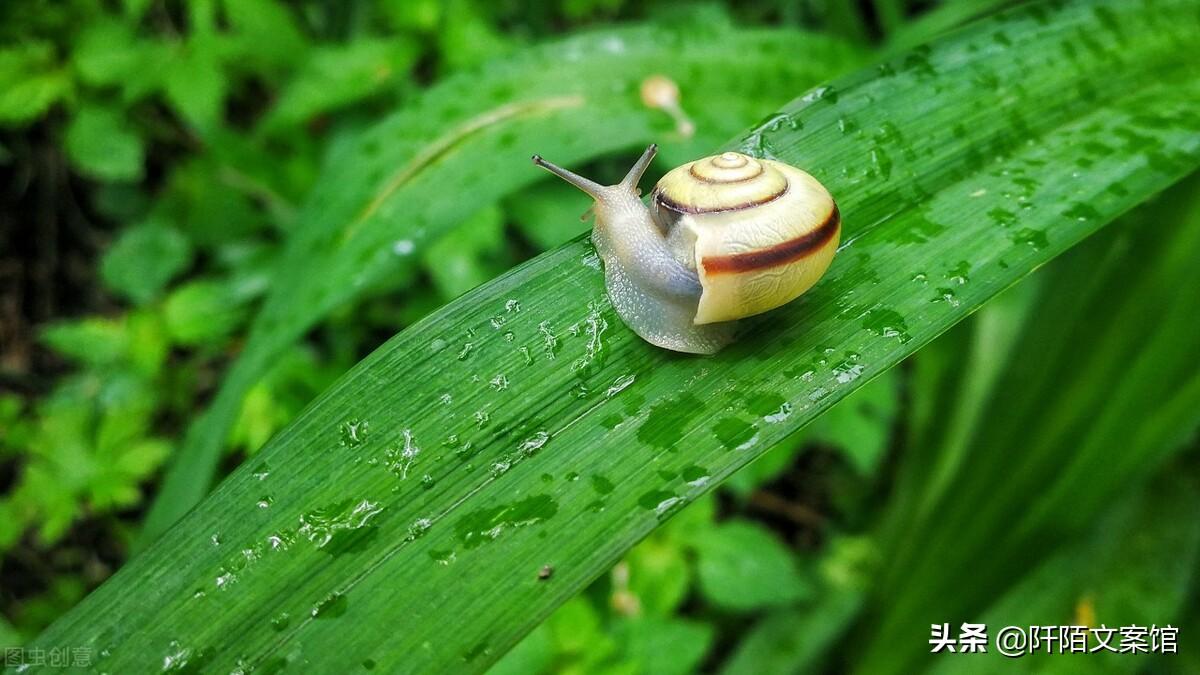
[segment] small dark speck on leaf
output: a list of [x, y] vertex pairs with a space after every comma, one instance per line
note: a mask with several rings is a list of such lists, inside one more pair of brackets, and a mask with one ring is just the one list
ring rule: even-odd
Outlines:
[[539, 581], [545, 581], [551, 578], [554, 572], [553, 566], [549, 565], [544, 565], [539, 571], [537, 577]]

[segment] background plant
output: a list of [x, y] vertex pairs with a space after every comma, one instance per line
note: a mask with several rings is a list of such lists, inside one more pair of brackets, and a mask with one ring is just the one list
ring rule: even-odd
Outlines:
[[[566, 5], [520, 23], [525, 36], [507, 37], [517, 13], [467, 5], [362, 5], [346, 19], [313, 6], [296, 13], [268, 3], [198, 5], [125, 7], [120, 15], [79, 4], [38, 20], [0, 60], [0, 73], [20, 92], [5, 119], [24, 128], [4, 135], [9, 170], [23, 177], [5, 214], [34, 214], [42, 234], [76, 230], [114, 239], [95, 268], [107, 291], [61, 273], [54, 283], [89, 290], [91, 300], [53, 285], [10, 322], [5, 378], [17, 393], [4, 399], [4, 446], [14, 480], [4, 500], [6, 611], [17, 643], [70, 606], [123, 557], [129, 530], [142, 520], [140, 485], [156, 476], [241, 342], [266, 289], [309, 274], [297, 265], [293, 229], [324, 158], [362, 146], [364, 124], [389, 106], [437, 106], [419, 91], [432, 82], [458, 83], [522, 78], [520, 44], [611, 15], [648, 21], [692, 21], [702, 38], [793, 41], [795, 34], [733, 33], [724, 23], [801, 22], [839, 37], [817, 37], [820, 71], [788, 71], [751, 101], [683, 102], [702, 133], [667, 148], [681, 158], [706, 151], [804, 89], [861, 61], [867, 40], [919, 11], [881, 2], [875, 23], [850, 5], [806, 6], [802, 12]], [[1000, 559], [969, 605], [978, 609], [1022, 591], [1020, 571], [1032, 565], [1116, 564], [1085, 544], [1089, 520], [1111, 510], [1112, 531], [1138, 532], [1155, 515], [1186, 507], [1194, 486], [1175, 480], [1129, 507], [1139, 482], [1091, 480], [1118, 448], [1138, 475], [1193, 468], [1186, 449], [1195, 381], [1193, 340], [1187, 333], [1186, 257], [1193, 188], [1185, 185], [1146, 212], [1036, 278], [923, 352], [906, 370], [886, 372], [779, 449], [732, 477], [719, 500], [705, 499], [676, 516], [583, 595], [570, 601], [498, 667], [685, 672], [701, 663], [753, 670], [799, 667], [825, 655], [841, 632], [878, 621], [905, 637], [921, 616], [963, 608], [913, 606], [945, 595], [938, 578], [913, 583], [911, 569], [941, 569], [911, 552], [956, 530], [931, 516], [976, 500], [992, 509], [992, 525], [977, 525], [977, 544], [950, 548], [964, 558], [993, 545], [1004, 524], [1037, 493], [1048, 500], [1027, 515], [1031, 532], [1070, 503], [1076, 515], [1051, 529], [1062, 533], [1063, 559], [1041, 540], [1006, 545], [1026, 558]], [[361, 289], [350, 275], [310, 316], [282, 333], [233, 399], [233, 435], [206, 439], [208, 447], [233, 448], [223, 465], [236, 466], [290, 420], [309, 399], [394, 330], [542, 248], [566, 241], [579, 201], [546, 186], [503, 200], [534, 175], [506, 178], [492, 173], [489, 200], [428, 227], [454, 231], [385, 239], [403, 261], [377, 267]], [[994, 497], [993, 476], [1008, 469], [1018, 430], [1041, 443], [1025, 473], [1042, 477], [1061, 460], [1063, 429], [1077, 429], [1100, 406], [1087, 423], [1151, 417], [1140, 437], [1114, 440], [1097, 431], [1059, 483], [1011, 482], [1006, 500]], [[634, 101], [612, 104], [620, 134], [609, 149], [546, 140], [566, 160], [606, 154], [673, 132], [675, 121]], [[1062, 371], [1040, 366], [1044, 396], [1045, 433], [1028, 431], [1022, 409], [1004, 415], [1006, 363], [1041, 351]], [[1180, 616], [1191, 581], [1182, 561], [1171, 582], [1145, 595], [1157, 599], [1155, 619]], [[78, 364], [73, 370], [23, 337], [29, 317], [38, 320], [100, 309], [99, 315], [52, 325], [41, 332], [42, 344]], [[1158, 539], [1185, 562], [1196, 554], [1188, 528], [1170, 528]], [[964, 279], [947, 259], [945, 278], [931, 280], [934, 298], [950, 304]], [[1105, 605], [1095, 588], [1061, 585], [1061, 606]], [[1129, 330], [1103, 340], [1093, 337], [1111, 324], [1113, 297], [1126, 297]], [[1069, 312], [1048, 302], [1073, 297], [1083, 276], [1098, 298]], [[96, 250], [82, 237], [64, 237], [62, 259], [90, 260]], [[1128, 285], [1120, 260], [1156, 260], [1146, 280]], [[480, 177], [450, 166], [445, 190], [469, 191]], [[475, 63], [504, 52], [516, 53], [512, 70], [469, 70]], [[1137, 314], [1165, 297], [1174, 300], [1159, 324]], [[1140, 372], [1126, 370], [1130, 345], [1139, 345]], [[760, 67], [774, 73], [792, 62], [782, 53]], [[618, 172], [621, 161], [600, 157], [596, 171]], [[327, 195], [355, 182], [335, 178], [324, 183]], [[588, 120], [557, 118], [565, 131]], [[1063, 383], [1074, 381], [1075, 397], [1061, 397]], [[735, 440], [745, 429], [732, 422], [725, 431]], [[386, 220], [377, 225], [381, 238], [395, 233]], [[360, 428], [352, 424], [345, 442], [355, 444]], [[80, 193], [74, 202], [44, 196]], [[861, 667], [879, 667], [869, 650]], [[620, 37], [638, 45], [636, 28]], [[980, 364], [963, 374], [961, 360]]]

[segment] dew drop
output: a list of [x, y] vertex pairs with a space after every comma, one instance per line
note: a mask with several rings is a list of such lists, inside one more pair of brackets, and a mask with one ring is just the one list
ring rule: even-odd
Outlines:
[[366, 443], [368, 437], [369, 425], [367, 421], [363, 420], [354, 419], [344, 423], [341, 427], [341, 443], [344, 447], [351, 448], [356, 448], [361, 446]]

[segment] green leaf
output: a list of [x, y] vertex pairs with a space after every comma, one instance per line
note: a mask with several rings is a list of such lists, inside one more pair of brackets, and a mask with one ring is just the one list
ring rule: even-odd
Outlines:
[[145, 148], [142, 138], [127, 125], [122, 110], [86, 104], [77, 111], [66, 130], [65, 147], [72, 161], [83, 173], [100, 180], [133, 182], [142, 178]]
[[100, 317], [90, 317], [84, 319], [60, 322], [46, 326], [41, 332], [41, 340], [54, 351], [88, 365], [96, 366], [111, 365], [128, 355], [130, 338], [123, 320]]
[[142, 496], [137, 484], [153, 473], [171, 452], [169, 443], [161, 439], [140, 439], [115, 447], [104, 448], [100, 455], [96, 473], [91, 482], [88, 497], [91, 504], [99, 509], [110, 509], [116, 507], [127, 507], [137, 504]]
[[260, 61], [274, 66], [291, 67], [300, 57], [307, 48], [306, 41], [287, 5], [276, 0], [227, 0], [222, 3], [225, 14], [237, 37], [239, 54], [255, 62]]
[[186, 345], [216, 344], [233, 333], [247, 318], [249, 311], [244, 298], [232, 284], [221, 280], [206, 279], [189, 282], [175, 289], [164, 302], [163, 313], [168, 334], [176, 343]]
[[498, 55], [504, 55], [511, 51], [513, 44], [482, 13], [476, 3], [471, 0], [447, 0], [442, 11], [445, 17], [437, 34], [439, 53], [445, 67], [450, 70], [457, 70], [481, 64]]
[[[243, 465], [202, 504], [31, 644], [83, 644], [110, 650], [104, 666], [114, 672], [158, 668], [168, 650], [209, 655], [206, 669], [288, 667], [319, 671], [344, 667], [346, 653], [371, 659], [382, 671], [482, 670], [666, 518], [976, 309], [994, 295], [1200, 165], [1200, 139], [1194, 102], [1200, 92], [1194, 0], [1161, 1], [1150, 7], [1080, 0], [1054, 7], [1033, 5], [812, 91], [758, 127], [735, 146], [809, 168], [837, 196], [847, 242], [822, 282], [801, 300], [742, 324], [742, 339], [714, 358], [690, 358], [648, 346], [620, 323], [608, 302], [594, 255], [582, 239], [561, 247], [467, 294], [401, 333], [356, 366], [257, 455], [267, 470]], [[799, 371], [827, 348], [860, 354], [863, 373], [845, 384], [831, 367], [804, 379]], [[776, 423], [751, 412], [747, 392], [771, 392], [794, 404], [793, 414]], [[956, 272], [966, 260], [968, 281], [948, 296], [913, 279]], [[553, 481], [565, 472], [602, 476], [615, 487], [597, 511], [587, 481]], [[362, 204], [354, 185], [332, 179], [321, 195], [356, 213]], [[1179, 431], [1172, 422], [1192, 407], [1163, 409], [1144, 432], [1165, 437]], [[343, 278], [337, 269], [311, 264], [288, 276]], [[313, 301], [292, 286], [291, 308]], [[1143, 388], [1120, 394], [1120, 406], [1148, 392]], [[551, 143], [547, 119], [537, 119], [542, 143]], [[1089, 435], [1087, 458], [1100, 457], [1098, 440]], [[727, 427], [752, 431], [732, 444]], [[1006, 475], [1003, 464], [973, 481]], [[271, 622], [285, 613], [292, 619], [279, 630]], [[1085, 480], [1088, 464], [1067, 468]], [[1170, 266], [1194, 261], [1187, 249]], [[550, 579], [538, 579], [545, 564], [556, 570]], [[969, 523], [954, 534], [973, 536]]]
[[0, 125], [22, 125], [41, 117], [55, 102], [71, 93], [71, 81], [68, 73], [55, 62], [54, 49], [51, 44], [43, 42], [30, 42], [20, 45], [0, 48]]
[[745, 611], [768, 607], [792, 604], [806, 596], [809, 591], [808, 585], [799, 573], [792, 552], [768, 530], [752, 521], [731, 521], [712, 530], [698, 545], [698, 576], [705, 595], [717, 605], [736, 611]]
[[148, 65], [130, 23], [113, 20], [100, 20], [84, 28], [72, 55], [72, 59], [81, 81], [89, 85], [100, 86], [120, 84], [129, 78], [138, 76], [140, 70]]
[[[206, 494], [230, 426], [234, 423], [243, 396], [277, 356], [332, 310], [357, 297], [380, 280], [404, 275], [437, 237], [499, 199], [546, 178], [522, 161], [537, 150], [562, 162], [593, 158], [658, 140], [664, 163], [694, 158], [762, 116], [806, 86], [854, 61], [856, 53], [835, 40], [793, 31], [738, 31], [717, 27], [644, 27], [598, 32], [522, 52], [473, 72], [450, 78], [334, 154], [334, 159], [302, 213], [265, 307], [256, 318], [242, 356], [230, 371], [213, 405], [192, 427], [146, 524], [146, 540], [152, 539]], [[685, 110], [695, 125], [695, 136], [685, 139], [675, 135], [675, 122], [663, 111], [644, 107], [637, 92], [643, 79], [656, 72], [674, 78], [681, 88]], [[225, 189], [193, 203], [198, 209], [234, 193]], [[719, 43], [743, 55], [735, 62], [710, 46]], [[193, 209], [181, 208], [178, 222]]]
[[144, 224], [125, 229], [117, 240], [104, 255], [101, 264], [101, 276], [110, 288], [139, 304], [144, 303], [154, 298], [172, 278], [185, 269], [190, 262], [192, 253], [190, 244], [186, 238], [175, 229], [152, 221]]
[[877, 545], [866, 537], [833, 535], [820, 553], [820, 559], [815, 566], [816, 588], [811, 599], [796, 606], [771, 610], [747, 631], [723, 663], [720, 672], [724, 674], [754, 673], [765, 675], [820, 671], [819, 665], [829, 656], [830, 649], [859, 616], [867, 597], [866, 591], [876, 569]]
[[268, 220], [247, 195], [234, 189], [227, 179], [226, 168], [208, 158], [200, 157], [176, 166], [169, 179], [167, 187], [157, 201], [150, 217], [175, 224], [193, 242], [199, 247], [209, 248], [237, 240], [266, 227]]
[[41, 543], [50, 544], [61, 538], [84, 512], [96, 516], [137, 504], [141, 496], [139, 484], [155, 471], [168, 453], [167, 443], [148, 434], [156, 403], [156, 392], [141, 374], [111, 367], [101, 374], [86, 372], [65, 379], [38, 406], [35, 430], [22, 451], [23, 466], [17, 484], [6, 494], [3, 506], [5, 524], [0, 530], [0, 548], [8, 548], [27, 528], [36, 527]]
[[650, 616], [670, 616], [684, 600], [691, 584], [692, 576], [683, 545], [666, 537], [651, 537], [632, 549], [625, 560], [628, 566], [628, 589], [640, 611]]
[[169, 52], [164, 66], [163, 83], [166, 98], [182, 119], [204, 137], [214, 133], [223, 114], [224, 101], [229, 85], [226, 74], [219, 62], [219, 45], [211, 35], [196, 35], [185, 44]]
[[396, 29], [414, 31], [424, 33], [432, 32], [438, 27], [442, 14], [442, 7], [438, 0], [380, 0], [378, 4], [381, 12], [386, 18], [391, 26]]
[[853, 619], [861, 605], [861, 599], [856, 593], [834, 592], [816, 599], [814, 603], [795, 608], [778, 609], [768, 614], [756, 624], [724, 665], [720, 672], [730, 675], [753, 673], [757, 675], [787, 674], [801, 672], [818, 672], [820, 658]]
[[[496, 205], [481, 210], [427, 249], [423, 257], [423, 265], [433, 281], [434, 286], [446, 300], [452, 299], [493, 278], [511, 266], [511, 262], [504, 253], [507, 243], [504, 231], [503, 213]], [[392, 247], [398, 256], [415, 245], [410, 240], [399, 240]]]
[[314, 49], [283, 92], [278, 103], [263, 123], [273, 129], [305, 123], [317, 115], [336, 110], [380, 93], [402, 81], [418, 56], [416, 45], [407, 40], [393, 38], [374, 40], [357, 40], [342, 46], [325, 46]]
[[622, 621], [616, 632], [623, 643], [622, 655], [634, 668], [630, 671], [649, 675], [685, 675], [696, 671], [713, 641], [714, 633], [712, 626], [692, 621], [646, 617]]

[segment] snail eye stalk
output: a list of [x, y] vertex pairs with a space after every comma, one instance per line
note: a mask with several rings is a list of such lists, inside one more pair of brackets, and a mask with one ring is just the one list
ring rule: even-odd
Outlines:
[[622, 181], [621, 185], [625, 187], [636, 191], [641, 178], [657, 153], [657, 144], [650, 144], [642, 155], [633, 166]]
[[608, 188], [566, 169], [545, 160], [539, 155], [533, 155], [532, 160], [534, 164], [547, 170], [561, 178], [565, 181], [598, 200], [605, 198]]

